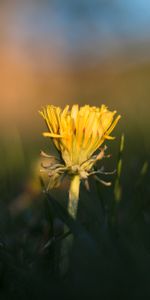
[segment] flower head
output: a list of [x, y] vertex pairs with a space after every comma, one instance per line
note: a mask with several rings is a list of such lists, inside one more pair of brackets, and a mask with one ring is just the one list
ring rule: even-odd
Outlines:
[[[86, 105], [81, 107], [77, 105], [73, 105], [70, 111], [68, 105], [62, 110], [61, 108], [52, 105], [48, 105], [41, 110], [40, 113], [46, 123], [48, 131], [43, 133], [44, 136], [52, 139], [55, 146], [59, 152], [62, 160], [57, 159], [53, 157], [49, 157], [49, 164], [46, 168], [50, 177], [50, 183], [49, 188], [59, 185], [62, 177], [67, 173], [72, 177], [79, 176], [79, 179], [83, 179], [87, 180], [88, 176], [94, 173], [93, 171], [93, 167], [96, 161], [100, 159], [104, 156], [104, 149], [101, 149], [97, 155], [94, 155], [106, 139], [115, 139], [110, 134], [120, 118], [120, 115], [115, 118], [116, 111], [109, 111], [105, 105], [98, 107]], [[45, 153], [44, 157], [48, 157]]]

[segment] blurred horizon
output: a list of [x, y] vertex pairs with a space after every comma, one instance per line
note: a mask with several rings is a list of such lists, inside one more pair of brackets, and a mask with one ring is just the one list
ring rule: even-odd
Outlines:
[[1, 110], [0, 114], [1, 134], [9, 133], [11, 129], [17, 127], [19, 131], [23, 131], [24, 136], [37, 135], [42, 131], [43, 125], [38, 113], [42, 106], [49, 103], [64, 106], [68, 104], [78, 103], [82, 105], [87, 103], [95, 105], [107, 104], [111, 110], [116, 109], [123, 117], [121, 121], [121, 130], [140, 131], [147, 145], [150, 142], [146, 140], [149, 124], [149, 87], [150, 65], [150, 2], [145, 0], [130, 1], [104, 0], [57, 1], [0, 1], [0, 27], [1, 37], [0, 60], [1, 67], [0, 74], [1, 85], [0, 92]]

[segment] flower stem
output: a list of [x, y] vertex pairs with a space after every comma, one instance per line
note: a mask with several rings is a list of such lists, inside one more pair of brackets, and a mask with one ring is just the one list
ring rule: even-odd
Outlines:
[[[69, 193], [68, 212], [72, 218], [76, 219], [77, 215], [78, 204], [79, 196], [80, 179], [79, 175], [74, 175], [71, 179], [71, 181]], [[61, 251], [60, 270], [60, 276], [62, 276], [66, 274], [69, 268], [70, 262], [70, 256], [71, 250], [73, 246], [74, 240], [74, 236], [71, 234], [63, 240], [61, 246]], [[66, 227], [66, 225], [64, 228], [65, 231]]]
[[71, 180], [70, 188], [69, 192], [69, 196], [68, 211], [71, 216], [75, 219], [76, 219], [77, 212], [78, 206], [79, 195], [80, 179], [79, 175], [74, 175]]

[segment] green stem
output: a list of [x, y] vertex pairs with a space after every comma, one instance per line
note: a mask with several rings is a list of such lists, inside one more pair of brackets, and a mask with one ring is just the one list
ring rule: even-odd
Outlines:
[[[71, 181], [69, 193], [68, 212], [72, 217], [72, 218], [76, 219], [77, 215], [78, 204], [79, 196], [80, 179], [79, 175], [76, 175], [71, 178]], [[74, 241], [74, 236], [71, 234], [62, 241], [61, 250], [60, 270], [60, 275], [62, 276], [66, 274], [69, 268], [70, 260], [70, 255], [71, 251]], [[66, 229], [65, 226], [64, 229]]]
[[80, 183], [80, 179], [79, 175], [74, 175], [71, 180], [70, 188], [69, 193], [69, 194], [68, 211], [71, 216], [75, 219], [76, 219], [77, 211], [78, 207], [79, 193]]

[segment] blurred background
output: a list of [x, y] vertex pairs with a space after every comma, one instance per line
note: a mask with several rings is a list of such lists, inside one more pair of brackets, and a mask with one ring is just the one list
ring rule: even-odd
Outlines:
[[148, 0], [121, 0], [64, 0], [47, 1], [21, 0], [0, 0], [0, 101], [1, 105], [0, 114], [0, 137], [2, 141], [1, 154], [3, 162], [9, 160], [7, 153], [12, 157], [20, 155], [25, 161], [25, 166], [28, 171], [27, 159], [39, 156], [39, 149], [46, 147], [46, 142], [49, 149], [48, 141], [42, 137], [41, 133], [45, 129], [45, 125], [38, 112], [44, 104], [64, 105], [73, 103], [97, 105], [106, 104], [112, 110], [116, 109], [122, 118], [114, 133], [118, 138], [112, 145], [110, 150], [115, 154], [118, 148], [119, 137], [124, 131], [126, 142], [126, 164], [129, 173], [128, 165], [133, 169], [139, 160], [143, 161], [148, 159], [150, 147], [149, 130], [150, 121], [149, 117], [150, 67], [150, 4]]
[[[123, 172], [126, 182], [130, 182], [142, 168], [143, 163], [149, 159], [150, 143], [149, 132], [150, 120], [149, 115], [150, 103], [149, 99], [150, 85], [150, 4], [148, 0], [133, 0], [131, 5], [131, 0], [57, 0], [53, 1], [15, 0], [0, 0], [0, 101], [1, 105], [0, 114], [0, 137], [1, 145], [0, 152], [1, 166], [0, 177], [13, 178], [14, 182], [12, 186], [20, 189], [24, 182], [24, 177], [39, 170], [38, 160], [41, 148], [50, 152], [49, 140], [42, 137], [42, 133], [45, 128], [45, 124], [38, 112], [43, 105], [50, 104], [59, 105], [63, 107], [67, 104], [79, 103], [79, 105], [89, 104], [96, 105], [107, 104], [110, 110], [116, 109], [122, 117], [113, 134], [118, 138], [110, 144], [109, 152], [113, 154], [113, 158], [109, 163], [110, 169], [115, 167], [118, 153], [121, 133], [125, 133], [124, 167]], [[18, 176], [12, 176], [18, 172]]]
[[[66, 0], [44, 1], [1, 0], [0, 5], [0, 98], [1, 107], [0, 114], [1, 131], [2, 135], [10, 134], [13, 127], [22, 132], [22, 137], [35, 137], [41, 134], [43, 123], [38, 114], [38, 110], [45, 104], [50, 103], [63, 106], [67, 104], [78, 103], [82, 105], [86, 103], [97, 105], [104, 103], [111, 109], [116, 109], [122, 115], [121, 130], [133, 131], [138, 137], [138, 143], [149, 152], [148, 129], [149, 124], [150, 56], [150, 4], [148, 0], [123, 0]], [[141, 134], [143, 139], [141, 144]]]
[[[110, 110], [116, 110], [122, 117], [114, 132], [116, 140], [109, 142], [108, 152], [112, 153], [112, 157], [106, 164], [106, 168], [109, 172], [115, 169], [118, 161], [122, 158], [122, 152], [118, 156], [121, 134], [125, 133], [125, 145], [123, 153], [121, 178], [117, 181], [121, 202], [114, 204], [117, 197], [114, 191], [114, 185], [109, 189], [100, 185], [98, 189], [100, 194], [99, 199], [93, 187], [89, 199], [85, 191], [81, 195], [81, 210], [85, 213], [90, 225], [86, 224], [87, 230], [98, 243], [101, 254], [99, 258], [90, 256], [90, 247], [83, 240], [74, 251], [75, 255], [73, 266], [73, 286], [85, 284], [85, 288], [92, 283], [99, 287], [99, 277], [104, 293], [108, 291], [122, 295], [122, 290], [126, 292], [126, 299], [129, 299], [128, 288], [132, 291], [132, 286], [136, 287], [132, 296], [140, 294], [142, 299], [143, 290], [149, 292], [149, 275], [150, 257], [149, 253], [150, 215], [149, 197], [150, 193], [149, 178], [150, 139], [149, 135], [150, 119], [149, 115], [150, 101], [150, 0], [12, 0], [0, 0], [0, 164], [0, 291], [3, 286], [6, 292], [15, 293], [16, 289], [20, 299], [26, 288], [42, 294], [47, 288], [47, 295], [51, 295], [51, 288], [49, 278], [53, 263], [54, 257], [46, 244], [53, 235], [51, 224], [58, 213], [44, 208], [44, 204], [39, 177], [40, 164], [39, 159], [41, 149], [49, 153], [53, 151], [48, 139], [42, 138], [42, 133], [45, 129], [45, 125], [38, 112], [46, 104], [59, 105], [63, 107], [67, 104], [73, 104], [108, 105]], [[120, 235], [111, 235], [108, 226], [108, 218], [113, 219], [116, 213], [119, 220], [119, 230], [123, 230]], [[63, 196], [55, 190], [54, 195], [57, 199]], [[67, 200], [67, 189], [62, 186]], [[41, 276], [43, 281], [42, 287], [36, 283], [41, 281]], [[118, 216], [115, 210], [119, 205], [119, 211]], [[3, 251], [3, 244], [9, 252]], [[88, 267], [86, 261], [91, 261]]]

